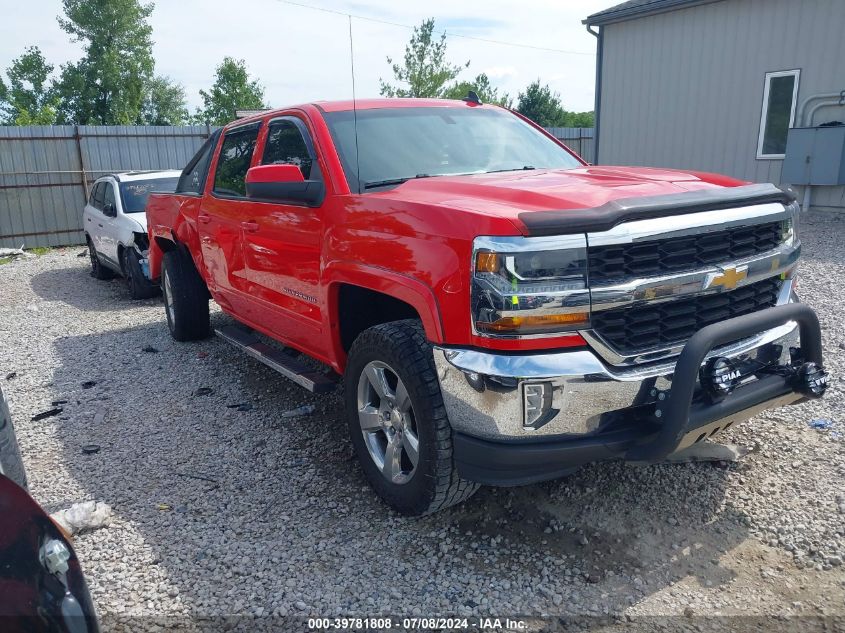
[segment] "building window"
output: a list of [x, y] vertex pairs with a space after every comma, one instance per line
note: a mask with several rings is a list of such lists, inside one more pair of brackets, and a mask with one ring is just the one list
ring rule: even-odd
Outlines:
[[793, 125], [799, 85], [800, 70], [790, 70], [767, 73], [765, 79], [762, 113], [758, 140], [757, 159], [784, 159], [788, 130]]

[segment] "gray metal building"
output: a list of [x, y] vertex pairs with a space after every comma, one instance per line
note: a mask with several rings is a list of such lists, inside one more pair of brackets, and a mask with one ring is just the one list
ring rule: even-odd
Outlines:
[[[597, 130], [596, 137], [597, 163], [659, 166], [717, 172], [752, 181], [797, 185], [802, 178], [796, 166], [814, 160], [836, 160], [836, 151], [825, 151], [824, 156], [798, 154], [797, 143], [791, 140], [787, 168], [783, 169], [789, 130], [845, 120], [845, 0], [632, 0], [590, 16], [584, 22], [598, 40], [596, 96]], [[845, 211], [845, 186], [812, 186], [812, 206]]]

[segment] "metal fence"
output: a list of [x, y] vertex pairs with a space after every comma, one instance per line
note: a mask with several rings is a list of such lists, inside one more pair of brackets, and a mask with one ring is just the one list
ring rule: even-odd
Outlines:
[[21, 247], [54, 246], [84, 243], [81, 222], [82, 209], [93, 181], [105, 174], [117, 171], [163, 169], [181, 169], [212, 131], [206, 126], [169, 127], [163, 126], [30, 126], [26, 127], [0, 127], [0, 247]]
[[[206, 126], [169, 127], [165, 126], [31, 126], [27, 127], [0, 127], [0, 247], [27, 247], [71, 245], [84, 243], [81, 220], [82, 209], [93, 181], [107, 173], [132, 170], [181, 169], [214, 129]], [[594, 154], [593, 130], [589, 128], [546, 128], [590, 163]]]
[[594, 128], [547, 127], [546, 130], [582, 157], [587, 163], [593, 163], [595, 154], [594, 132]]

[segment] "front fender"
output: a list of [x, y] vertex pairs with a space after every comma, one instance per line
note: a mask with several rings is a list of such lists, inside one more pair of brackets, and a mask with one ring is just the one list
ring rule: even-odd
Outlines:
[[338, 307], [338, 290], [342, 283], [361, 287], [388, 295], [405, 302], [414, 308], [419, 315], [427, 338], [430, 342], [437, 344], [444, 342], [443, 326], [438, 300], [432, 289], [422, 282], [410, 276], [385, 269], [351, 261], [336, 261], [328, 264], [323, 272], [324, 286], [327, 290], [327, 310], [325, 316], [328, 326], [332, 329], [337, 358], [345, 357], [340, 341], [338, 319], [334, 318]]

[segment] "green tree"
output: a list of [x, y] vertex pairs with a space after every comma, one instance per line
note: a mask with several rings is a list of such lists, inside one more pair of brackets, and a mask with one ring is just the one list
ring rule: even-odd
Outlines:
[[547, 127], [564, 125], [565, 111], [561, 104], [559, 94], [551, 90], [548, 85], [542, 85], [538, 79], [527, 86], [524, 92], [520, 92], [518, 96], [516, 110], [539, 125]]
[[391, 58], [387, 56], [387, 62], [392, 65], [395, 80], [400, 85], [391, 85], [380, 78], [380, 94], [389, 97], [402, 97], [443, 98], [449, 88], [448, 84], [456, 79], [463, 69], [469, 66], [469, 61], [462, 65], [453, 65], [446, 60], [446, 34], [442, 34], [439, 40], [433, 39], [434, 18], [424, 20], [419, 27], [415, 27], [409, 43], [405, 48], [404, 61], [402, 65], [393, 62]]
[[154, 4], [144, 4], [139, 0], [62, 0], [64, 16], [58, 18], [59, 24], [75, 41], [83, 43], [84, 55], [80, 61], [63, 65], [57, 89], [60, 100], [59, 117], [62, 122], [109, 125], [134, 123], [139, 120], [146, 88], [152, 79], [154, 67], [152, 52], [152, 29], [148, 22]]
[[595, 117], [593, 111], [583, 112], [575, 112], [567, 111], [566, 110], [562, 127], [570, 127], [591, 128], [595, 126]]
[[14, 60], [6, 72], [8, 87], [0, 77], [0, 123], [16, 125], [50, 125], [56, 122], [56, 99], [48, 82], [55, 66], [48, 63], [38, 47], [27, 47], [24, 54]]
[[519, 93], [516, 110], [536, 123], [545, 127], [594, 127], [595, 116], [593, 112], [567, 112], [562, 105], [559, 94], [552, 91], [548, 85], [541, 85], [539, 79], [528, 85], [524, 92]]
[[173, 82], [168, 77], [157, 76], [150, 81], [146, 88], [139, 119], [139, 123], [145, 125], [184, 125], [189, 119], [189, 112], [187, 107], [184, 87], [180, 84]]
[[499, 93], [498, 89], [491, 84], [488, 76], [484, 73], [477, 75], [474, 79], [467, 81], [460, 81], [445, 90], [443, 97], [449, 99], [462, 99], [466, 97], [469, 91], [474, 91], [479, 97], [482, 103], [490, 103], [509, 108], [512, 107], [512, 98], [506, 93]]
[[203, 107], [196, 112], [195, 120], [202, 123], [208, 123], [214, 125], [223, 125], [235, 119], [237, 110], [259, 110], [267, 107], [264, 101], [264, 89], [257, 80], [250, 79], [244, 60], [237, 60], [230, 57], [225, 57], [222, 63], [216, 68], [214, 84], [209, 91], [200, 90], [200, 95], [203, 101]]

